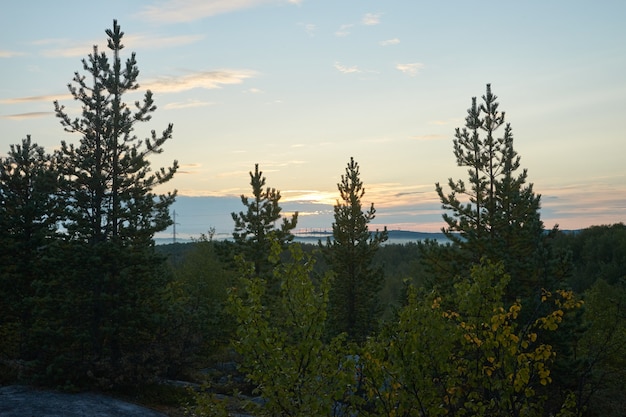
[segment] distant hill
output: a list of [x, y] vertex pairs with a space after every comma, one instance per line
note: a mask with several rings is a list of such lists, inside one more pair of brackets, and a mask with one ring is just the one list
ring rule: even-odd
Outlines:
[[[441, 232], [432, 233], [428, 232], [421, 232], [398, 230], [390, 230], [388, 233], [388, 239], [387, 244], [406, 244], [404, 243], [423, 241], [428, 239], [444, 243], [448, 241], [447, 237]], [[332, 237], [332, 232], [326, 231], [318, 231], [316, 232], [300, 232], [295, 234], [295, 241], [298, 241], [306, 243], [315, 243], [319, 240], [325, 241], [328, 237]]]
[[[445, 243], [449, 241], [443, 233], [439, 232], [429, 233], [431, 232], [421, 232], [398, 230], [391, 230], [387, 232], [389, 237], [387, 244], [403, 244], [427, 240], [434, 240], [440, 243]], [[332, 238], [332, 232], [328, 231], [300, 231], [295, 234], [295, 241], [304, 243], [315, 244], [320, 240], [324, 243], [328, 237]], [[155, 238], [155, 244], [159, 245], [166, 244], [170, 244], [173, 242], [172, 238]], [[216, 240], [230, 240], [230, 235], [215, 236]], [[177, 239], [176, 242], [181, 243], [187, 243], [193, 241], [190, 239]]]
[[444, 233], [440, 232], [418, 232], [398, 230], [392, 230], [388, 232], [389, 236], [389, 241], [393, 241], [392, 243], [403, 240], [406, 241], [413, 241], [434, 240], [441, 242], [448, 242], [449, 240]]

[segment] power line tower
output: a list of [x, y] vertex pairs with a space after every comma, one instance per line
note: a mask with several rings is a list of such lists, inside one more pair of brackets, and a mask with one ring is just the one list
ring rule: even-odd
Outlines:
[[175, 210], [173, 212], [172, 218], [173, 216], [173, 243], [176, 243], [176, 225], [180, 223], [177, 223], [176, 220], [176, 214], [177, 214]]

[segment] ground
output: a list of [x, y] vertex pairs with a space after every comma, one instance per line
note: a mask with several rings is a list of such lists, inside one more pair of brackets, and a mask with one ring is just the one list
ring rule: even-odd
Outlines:
[[0, 387], [0, 417], [82, 417], [86, 416], [103, 417], [166, 417], [167, 415], [144, 407], [107, 396], [91, 393], [83, 393], [73, 394], [39, 390], [23, 386]]

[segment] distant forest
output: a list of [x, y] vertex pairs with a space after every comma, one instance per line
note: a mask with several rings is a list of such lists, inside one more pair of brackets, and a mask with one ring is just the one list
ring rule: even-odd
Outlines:
[[451, 144], [456, 165], [467, 169], [465, 178], [435, 184], [445, 227], [431, 238], [397, 245], [390, 240], [401, 232], [370, 229], [376, 206], [362, 204], [365, 193], [358, 162], [350, 157], [336, 184], [340, 196], [333, 211], [332, 233], [302, 243], [294, 236], [299, 214], [283, 215], [280, 191], [270, 186], [258, 163], [250, 172], [250, 193], [241, 197], [241, 211], [232, 213], [232, 239], [216, 241], [211, 230], [191, 243], [155, 245], [154, 236], [174, 223], [169, 213], [177, 192], [157, 194], [178, 172], [177, 160], [166, 168], [152, 169], [149, 158], [164, 151], [174, 132], [171, 124], [143, 139], [135, 136], [136, 125], [149, 122], [157, 108], [150, 90], [138, 102], [126, 103], [127, 94], [137, 89], [139, 72], [134, 52], [122, 60], [123, 32], [115, 20], [107, 35], [107, 52], [94, 47], [67, 88], [83, 112], [72, 118], [59, 101], [53, 106], [62, 128], [78, 141], [64, 142], [50, 155], [28, 135], [0, 160], [0, 384], [27, 384], [71, 391], [91, 390], [109, 392], [170, 410], [172, 415], [223, 416], [236, 414], [288, 416], [624, 416], [626, 398], [626, 225], [600, 225], [573, 232], [545, 228], [540, 216], [541, 203], [514, 147], [512, 129], [488, 83], [483, 96], [472, 98], [463, 126], [454, 130]]
[[[555, 235], [554, 243], [557, 249], [571, 256], [571, 262], [567, 287], [574, 289], [577, 293], [584, 294], [599, 280], [603, 280], [613, 285], [619, 284], [626, 279], [626, 226], [622, 223], [612, 225], [594, 226], [585, 229], [560, 231]], [[408, 282], [420, 286], [429, 274], [421, 260], [421, 248], [430, 239], [445, 245], [444, 233], [428, 233], [404, 231], [389, 231], [390, 239], [412, 239], [407, 243], [388, 243], [380, 247], [373, 258], [373, 264], [384, 269], [385, 283], [380, 294], [381, 302], [385, 307], [387, 315], [392, 312], [403, 302], [402, 293]], [[180, 268], [190, 254], [194, 253], [203, 244], [204, 240], [193, 242], [156, 245], [157, 252], [166, 256], [170, 265], [175, 269]], [[315, 261], [315, 271], [320, 276], [328, 268], [319, 250], [318, 241], [326, 238], [327, 233], [322, 233], [318, 238], [308, 237], [300, 242], [305, 252], [312, 254]], [[213, 241], [216, 253], [227, 253], [232, 241]]]

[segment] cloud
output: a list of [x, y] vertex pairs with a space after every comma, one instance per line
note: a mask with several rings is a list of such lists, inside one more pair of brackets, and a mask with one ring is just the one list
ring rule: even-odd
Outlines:
[[[333, 210], [332, 209], [324, 210], [302, 211], [300, 208], [299, 210], [291, 212], [286, 212], [282, 214], [285, 217], [292, 217], [297, 211], [298, 215], [298, 218], [301, 219], [304, 217], [311, 216], [316, 216], [329, 215], [333, 214]], [[319, 203], [322, 204], [326, 204], [324, 203]], [[307, 230], [306, 228], [305, 231]]]
[[380, 14], [368, 13], [363, 16], [362, 20], [362, 24], [370, 26], [371, 25], [378, 25], [380, 22]]
[[253, 87], [243, 91], [244, 93], [259, 94], [264, 92], [263, 90]]
[[0, 50], [0, 58], [11, 58], [16, 56], [20, 56], [27, 55], [23, 52], [20, 52], [7, 50]]
[[459, 125], [464, 123], [464, 119], [460, 118], [451, 118], [453, 119], [443, 120], [433, 120], [428, 123], [439, 126]]
[[195, 43], [205, 38], [205, 35], [190, 35], [168, 36], [140, 35], [130, 35], [124, 37], [124, 43], [127, 48], [135, 48], [150, 49], [166, 47], [175, 47]]
[[425, 193], [427, 191], [414, 191], [412, 192], [402, 192], [395, 194], [395, 197], [400, 197], [412, 195], [421, 194]]
[[39, 46], [52, 45], [66, 43], [69, 41], [67, 38], [44, 38], [42, 39], [38, 39], [30, 42], [31, 45]]
[[176, 93], [186, 91], [197, 88], [208, 89], [214, 89], [219, 88], [223, 85], [238, 84], [242, 83], [245, 79], [253, 77], [256, 73], [250, 70], [226, 70], [205, 71], [197, 72], [177, 77], [171, 76], [166, 76], [144, 83], [143, 87], [151, 90], [155, 92], [166, 93]]
[[29, 113], [24, 113], [8, 115], [2, 116], [3, 118], [15, 120], [29, 119], [49, 116], [55, 114], [52, 112], [27, 112]]
[[[163, 23], [176, 23], [189, 22], [217, 15], [260, 6], [267, 4], [285, 2], [277, 0], [169, 0], [159, 2], [154, 5], [146, 6], [138, 13], [138, 17], [146, 20]], [[300, 1], [292, 0], [288, 0], [287, 3], [299, 5]]]
[[[380, 22], [380, 14], [368, 13], [363, 16], [360, 22], [361, 25], [369, 26], [378, 25]], [[334, 34], [338, 37], [344, 37], [350, 34], [350, 29], [356, 25], [353, 22], [348, 24], [342, 24], [339, 28]]]
[[302, 26], [307, 34], [310, 36], [314, 36], [316, 28], [318, 27], [314, 24], [308, 23], [309, 24], [301, 23], [300, 22], [299, 26]]
[[200, 163], [187, 163], [185, 164], [180, 164], [181, 168], [190, 168], [192, 169], [197, 168], [201, 168], [203, 165]]
[[416, 76], [420, 70], [424, 67], [424, 64], [420, 63], [409, 63], [405, 64], [398, 64], [396, 65], [396, 69], [412, 77]]
[[[195, 43], [205, 38], [204, 35], [161, 36], [150, 34], [145, 34], [141, 35], [128, 35], [123, 38], [123, 44], [126, 49], [149, 49], [168, 48]], [[104, 41], [100, 40], [93, 42], [84, 42], [78, 43], [69, 41], [62, 39], [42, 39], [33, 43], [37, 45], [57, 45], [57, 47], [42, 50], [42, 55], [48, 57], [68, 57], [85, 56], [93, 51], [93, 45], [99, 45], [99, 51], [109, 51], [104, 46]]]
[[439, 140], [446, 139], [446, 136], [438, 134], [431, 134], [429, 135], [416, 135], [411, 137], [412, 140], [423, 141]]
[[249, 178], [249, 170], [233, 170], [235, 171], [223, 172], [219, 173], [215, 176], [218, 178], [240, 177], [244, 178], [247, 177]]
[[184, 102], [175, 102], [169, 103], [164, 106], [164, 109], [172, 110], [173, 109], [182, 109], [198, 107], [203, 107], [212, 105], [214, 104], [210, 102], [206, 102], [198, 100], [188, 100]]
[[74, 44], [70, 46], [59, 47], [48, 49], [44, 49], [41, 53], [43, 56], [52, 58], [63, 57], [72, 57], [83, 56], [93, 52], [93, 45], [97, 44], [98, 42], [91, 43], [85, 42], [86, 43]]
[[392, 211], [397, 212], [397, 210], [421, 210], [424, 206], [429, 209], [440, 205], [437, 193], [435, 191], [433, 186], [429, 184], [425, 184], [407, 185], [399, 183], [371, 183], [366, 187], [367, 191], [365, 201], [374, 202], [377, 207], [384, 208], [387, 213]]
[[[203, 71], [188, 74], [181, 76], [165, 76], [157, 79], [149, 80], [141, 84], [141, 89], [149, 89], [154, 92], [165, 93], [176, 93], [190, 90], [198, 88], [205, 89], [213, 89], [220, 88], [224, 85], [241, 84], [245, 79], [253, 77], [256, 73], [250, 70], [233, 70], [223, 69], [225, 70]], [[15, 104], [35, 102], [40, 102], [72, 99], [71, 94], [59, 94], [57, 95], [49, 95], [22, 97], [4, 99], [0, 100], [0, 104]], [[165, 106], [165, 108], [172, 109], [204, 106], [211, 105], [212, 103], [193, 100], [185, 102], [174, 102]], [[252, 88], [253, 92], [258, 92]]]
[[204, 175], [204, 173], [200, 169], [204, 166], [200, 163], [187, 163], [185, 164], [181, 164], [178, 171], [177, 170], [177, 174], [181, 174], [196, 175], [200, 174]]
[[562, 186], [541, 186], [542, 202], [541, 213], [543, 222], [549, 225], [558, 223], [561, 229], [577, 229], [602, 224], [610, 224], [622, 222], [626, 200], [623, 186], [617, 186], [599, 181], [592, 180], [579, 184], [570, 184]]
[[307, 203], [316, 204], [335, 205], [337, 198], [337, 193], [317, 190], [285, 190], [281, 191], [282, 199], [285, 203]]
[[379, 42], [379, 45], [383, 46], [387, 46], [399, 44], [400, 42], [401, 41], [397, 38], [392, 38], [394, 39], [390, 39], [382, 41]]
[[23, 97], [4, 99], [0, 100], [0, 104], [15, 104], [35, 102], [46, 102], [44, 101], [52, 102], [56, 100], [70, 99], [73, 97], [69, 94], [61, 94], [57, 95], [53, 95], [33, 96]]
[[[299, 160], [286, 160], [288, 161], [280, 160], [267, 160], [259, 162], [257, 161], [254, 163], [259, 163], [261, 171], [264, 173], [277, 172], [281, 171], [281, 168], [289, 167], [293, 165], [300, 165], [308, 163], [307, 161]], [[276, 144], [270, 144], [270, 146], [274, 146]]]
[[335, 68], [342, 73], [346, 74], [353, 73], [360, 73], [361, 71], [355, 66], [349, 67], [339, 64], [341, 63], [336, 62], [334, 65]]
[[353, 24], [344, 24], [340, 26], [340, 27], [335, 33], [336, 36], [340, 37], [344, 37], [349, 35], [350, 33], [349, 29], [355, 25]]
[[369, 143], [383, 144], [387, 144], [393, 142], [394, 142], [398, 139], [391, 137], [384, 136], [382, 137], [376, 137], [365, 139], [364, 142]]

